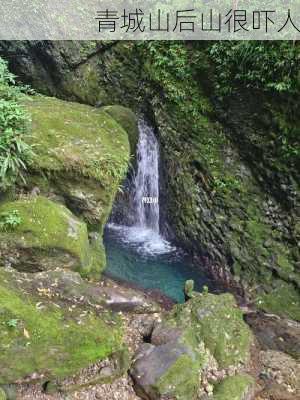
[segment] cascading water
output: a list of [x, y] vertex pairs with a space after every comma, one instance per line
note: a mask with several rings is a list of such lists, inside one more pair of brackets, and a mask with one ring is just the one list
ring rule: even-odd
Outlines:
[[164, 239], [160, 235], [160, 217], [159, 194], [159, 144], [152, 127], [145, 122], [142, 118], [139, 122], [139, 140], [137, 148], [137, 169], [132, 181], [131, 195], [132, 199], [132, 209], [127, 211], [133, 213], [130, 219], [133, 223], [132, 226], [127, 226], [111, 224], [108, 226], [119, 232], [121, 240], [135, 246], [140, 253], [151, 255], [169, 253], [175, 249]]
[[139, 132], [140, 136], [137, 151], [137, 160], [138, 166], [136, 175], [134, 181], [134, 205], [136, 225], [142, 228], [151, 228], [154, 232], [159, 233], [159, 147], [157, 139], [151, 127], [146, 124], [144, 120], [140, 120], [139, 125]]

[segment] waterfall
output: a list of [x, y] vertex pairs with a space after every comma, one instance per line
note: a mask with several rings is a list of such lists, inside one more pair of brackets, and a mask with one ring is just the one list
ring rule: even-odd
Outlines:
[[159, 144], [153, 130], [144, 120], [139, 120], [139, 139], [137, 151], [137, 171], [134, 179], [133, 200], [135, 216], [135, 225], [144, 228], [151, 228], [154, 232], [159, 233]]
[[118, 219], [119, 224], [112, 221], [107, 227], [112, 230], [119, 236], [120, 240], [144, 255], [151, 256], [173, 252], [176, 249], [171, 244], [160, 235], [160, 231], [159, 176], [159, 144], [154, 132], [153, 128], [142, 119], [139, 119], [139, 139], [137, 147], [137, 162], [136, 172], [131, 181], [128, 193], [129, 201], [123, 217]]

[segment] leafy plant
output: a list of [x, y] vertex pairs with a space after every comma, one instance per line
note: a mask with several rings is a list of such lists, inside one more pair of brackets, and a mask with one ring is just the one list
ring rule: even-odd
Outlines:
[[12, 328], [16, 328], [18, 324], [18, 320], [16, 319], [11, 319], [7, 321], [6, 324], [8, 327]]
[[24, 182], [24, 172], [29, 161], [33, 153], [32, 149], [23, 139], [25, 134], [28, 134], [29, 117], [22, 106], [19, 102], [22, 96], [22, 89], [15, 85], [14, 75], [9, 72], [5, 61], [0, 58], [0, 94], [1, 98], [0, 103], [0, 189], [6, 189], [13, 184], [19, 176]]
[[13, 210], [9, 212], [4, 212], [0, 214], [0, 230], [5, 231], [12, 230], [14, 229], [21, 224], [22, 220], [18, 211], [19, 210]]

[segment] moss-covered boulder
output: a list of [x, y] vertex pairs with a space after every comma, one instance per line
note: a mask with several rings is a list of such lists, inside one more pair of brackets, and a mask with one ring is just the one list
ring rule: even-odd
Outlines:
[[[67, 245], [63, 257], [61, 249], [65, 247], [65, 240], [70, 241], [72, 233], [68, 228], [63, 232], [55, 231], [58, 217], [54, 218], [54, 224], [50, 220], [60, 209], [47, 203], [50, 207], [49, 214], [44, 200], [43, 210], [37, 214], [38, 220], [43, 220], [41, 213], [45, 213], [46, 219], [42, 227], [30, 228], [29, 233], [34, 229], [40, 229], [44, 237], [53, 237], [54, 245], [38, 243], [37, 232], [34, 245], [26, 245], [20, 246], [24, 248], [35, 247], [35, 257], [37, 253], [37, 248], [41, 249], [39, 257], [47, 251], [48, 263], [51, 259], [58, 264], [62, 261], [48, 256], [51, 248], [51, 255], [57, 254], [62, 258], [70, 254], [59, 266], [70, 263], [72, 267], [84, 273], [89, 273], [91, 269], [102, 270], [105, 265], [105, 254], [102, 242], [102, 232], [111, 210], [114, 199], [121, 183], [126, 174], [130, 155], [130, 146], [128, 136], [132, 140], [137, 134], [137, 125], [136, 120], [132, 112], [124, 107], [120, 111], [121, 118], [116, 116], [117, 121], [109, 114], [115, 110], [112, 106], [109, 111], [84, 105], [41, 96], [35, 96], [24, 100], [24, 106], [31, 115], [32, 123], [31, 134], [25, 139], [34, 147], [34, 155], [26, 177], [26, 183], [19, 181], [19, 192], [23, 193], [38, 194], [63, 204], [78, 217], [87, 223], [88, 231], [96, 232], [90, 235], [92, 243], [88, 243], [86, 227], [73, 217], [68, 217], [79, 229], [82, 238], [76, 246], [74, 239], [70, 249]], [[25, 201], [26, 211], [29, 215], [36, 212], [39, 205], [36, 205], [34, 210], [30, 210], [29, 204]], [[49, 266], [38, 265], [35, 269], [49, 268]], [[23, 232], [22, 223], [18, 228], [18, 232]], [[22, 266], [29, 265], [25, 258]], [[7, 240], [13, 236], [6, 234]], [[8, 208], [15, 208], [13, 204]], [[4, 243], [3, 247], [10, 247]], [[66, 227], [63, 223], [62, 230]]]
[[86, 224], [73, 215], [66, 207], [41, 196], [30, 196], [19, 200], [0, 204], [0, 218], [7, 218], [11, 215], [16, 215], [18, 219], [16, 226], [12, 226], [4, 222], [0, 230], [0, 264], [12, 266], [19, 270], [35, 272], [43, 270], [49, 270], [57, 268], [58, 266], [78, 271], [85, 276], [99, 273], [104, 263], [100, 245], [98, 249], [95, 243], [90, 244]]
[[[214, 371], [216, 376], [222, 371], [220, 375], [224, 379], [227, 370], [236, 373], [246, 368], [250, 359], [250, 349], [252, 342], [251, 332], [243, 320], [241, 311], [237, 307], [232, 294], [218, 295], [193, 293], [191, 300], [183, 305], [178, 305], [163, 319], [162, 323], [155, 326], [150, 338], [151, 344], [147, 344], [140, 348], [136, 355], [135, 361], [131, 369], [131, 374], [135, 383], [136, 391], [142, 398], [154, 400], [168, 398], [179, 400], [192, 400], [198, 398], [199, 393], [203, 391], [202, 382], [207, 382], [207, 371]], [[239, 400], [243, 400], [242, 393], [240, 397], [235, 397]], [[247, 389], [241, 384], [242, 389]]]
[[167, 323], [179, 327], [190, 327], [193, 331], [197, 332], [197, 337], [203, 341], [206, 347], [214, 357], [220, 368], [246, 366], [250, 359], [250, 349], [253, 339], [250, 329], [244, 321], [242, 312], [238, 307], [233, 296], [229, 293], [220, 295], [215, 295], [207, 293], [199, 294], [194, 292], [193, 298], [185, 304], [176, 306], [167, 319]]
[[[116, 354], [121, 358], [124, 351], [122, 343], [122, 329], [120, 319], [106, 310], [100, 310], [96, 313], [91, 309], [81, 305], [78, 301], [61, 307], [60, 300], [51, 296], [51, 290], [47, 291], [40, 287], [37, 294], [30, 292], [24, 276], [16, 271], [0, 268], [0, 366], [0, 385], [23, 381], [38, 380], [44, 382], [69, 376], [94, 363]], [[55, 286], [55, 280], [51, 283]]]
[[42, 193], [55, 195], [63, 198], [68, 207], [77, 214], [82, 216], [85, 220], [99, 232], [101, 232], [110, 212], [114, 198], [122, 180], [126, 176], [130, 151], [127, 131], [106, 112], [100, 109], [74, 103], [66, 102], [53, 98], [39, 96], [25, 102], [26, 107], [32, 118], [32, 133], [28, 141], [34, 146], [35, 154], [30, 170], [27, 189], [38, 188]]

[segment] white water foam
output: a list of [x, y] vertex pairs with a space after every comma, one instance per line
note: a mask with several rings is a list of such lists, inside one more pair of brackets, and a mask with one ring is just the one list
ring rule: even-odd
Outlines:
[[151, 256], [167, 254], [175, 251], [177, 249], [173, 246], [158, 233], [153, 231], [152, 229], [135, 226], [128, 226], [118, 225], [110, 222], [107, 226], [109, 230], [110, 229], [114, 230], [117, 234], [119, 238], [123, 243], [130, 244], [139, 253], [143, 255], [149, 255]]

